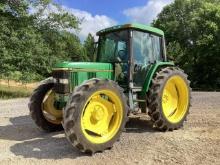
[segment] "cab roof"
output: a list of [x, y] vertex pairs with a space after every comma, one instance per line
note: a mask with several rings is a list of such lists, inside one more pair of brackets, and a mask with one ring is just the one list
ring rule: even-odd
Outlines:
[[119, 30], [128, 29], [134, 29], [138, 30], [152, 33], [162, 36], [164, 36], [164, 32], [161, 30], [160, 29], [145, 25], [143, 24], [133, 23], [131, 24], [127, 24], [114, 26], [101, 30], [97, 32], [97, 35], [101, 35], [101, 34], [110, 32]]

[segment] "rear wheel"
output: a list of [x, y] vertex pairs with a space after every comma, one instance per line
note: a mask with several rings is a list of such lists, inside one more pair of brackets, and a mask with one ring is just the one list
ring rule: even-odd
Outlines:
[[71, 144], [79, 149], [83, 152], [93, 153], [107, 149], [112, 147], [113, 143], [118, 139], [124, 128], [127, 120], [127, 116], [128, 108], [126, 103], [126, 99], [121, 89], [114, 81], [108, 80], [93, 79], [87, 81], [80, 86], [75, 89], [64, 111], [64, 117], [63, 124], [66, 135]]
[[56, 109], [54, 105], [55, 99], [55, 94], [53, 90], [54, 83], [53, 82], [52, 78], [50, 78], [45, 80], [34, 90], [34, 91], [31, 97], [30, 96], [29, 107], [30, 113], [32, 118], [35, 122], [37, 126], [46, 131], [50, 131], [49, 132], [61, 130], [63, 129], [61, 124], [62, 118], [62, 110], [60, 110]]
[[189, 86], [189, 81], [187, 80], [187, 76], [183, 71], [176, 67], [167, 67], [158, 72], [153, 80], [147, 97], [148, 107], [149, 110], [148, 113], [156, 127], [163, 131], [176, 129], [181, 128], [183, 124], [189, 111], [191, 90]]

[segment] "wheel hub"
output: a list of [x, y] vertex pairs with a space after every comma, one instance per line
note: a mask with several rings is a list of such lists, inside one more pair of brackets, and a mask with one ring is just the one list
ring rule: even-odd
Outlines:
[[62, 118], [62, 110], [60, 110], [56, 109], [54, 105], [55, 99], [54, 100], [55, 96], [55, 94], [51, 89], [46, 95], [44, 98], [44, 99], [41, 106], [42, 106], [43, 116], [44, 114], [45, 119], [54, 124], [61, 124]]
[[93, 113], [92, 111], [92, 117], [97, 121], [101, 121], [99, 120], [103, 119], [104, 113], [104, 109], [101, 107], [103, 106], [97, 105], [94, 107]]

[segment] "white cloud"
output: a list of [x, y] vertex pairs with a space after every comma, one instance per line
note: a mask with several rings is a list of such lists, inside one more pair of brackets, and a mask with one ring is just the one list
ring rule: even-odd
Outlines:
[[124, 16], [125, 15], [133, 21], [135, 22], [149, 24], [156, 18], [158, 14], [162, 11], [163, 7], [173, 2], [175, 0], [149, 0], [145, 6], [142, 6], [130, 8], [123, 11]]
[[[80, 29], [80, 32], [73, 30], [70, 29], [70, 32], [76, 33], [76, 35], [82, 40], [80, 41], [84, 41], [88, 34], [91, 33], [97, 40], [96, 33], [96, 32], [102, 29], [115, 25], [117, 22], [114, 20], [104, 15], [92, 15], [91, 13], [77, 9], [71, 8], [64, 6], [62, 6], [62, 9], [72, 14], [78, 18], [80, 21], [81, 19], [81, 24], [79, 25]], [[47, 17], [49, 13], [56, 13], [60, 12], [56, 6], [52, 5], [48, 5], [41, 18], [42, 19], [46, 18]], [[30, 7], [30, 13], [32, 14], [36, 12], [43, 7], [40, 6], [37, 8]]]
[[94, 15], [94, 17], [91, 13], [84, 11], [76, 9], [70, 8], [63, 6], [63, 9], [71, 13], [81, 20], [82, 20], [81, 24], [80, 25], [80, 29], [81, 29], [78, 35], [79, 35], [80, 39], [83, 40], [87, 37], [88, 33], [91, 33], [94, 37], [96, 34], [96, 32], [104, 28], [106, 28], [112, 26], [116, 24], [116, 21], [104, 15]]

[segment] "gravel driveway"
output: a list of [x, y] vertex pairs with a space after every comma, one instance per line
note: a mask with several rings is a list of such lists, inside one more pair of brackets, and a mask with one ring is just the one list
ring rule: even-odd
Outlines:
[[24, 165], [35, 164], [39, 165], [58, 164], [130, 164], [200, 164], [208, 165], [213, 164], [220, 165], [220, 92], [193, 92], [193, 101], [188, 120], [183, 129], [165, 133], [156, 131], [153, 129], [149, 120], [145, 115], [139, 119], [133, 117], [126, 127], [126, 131], [122, 135], [120, 141], [115, 143], [114, 147], [110, 150], [107, 150], [102, 153], [98, 153], [92, 156], [80, 153], [77, 149], [73, 148], [66, 139], [63, 132], [49, 133], [44, 133], [36, 127], [29, 116], [27, 105], [28, 99], [17, 99], [4, 101], [0, 101], [0, 164], [15, 164]]

